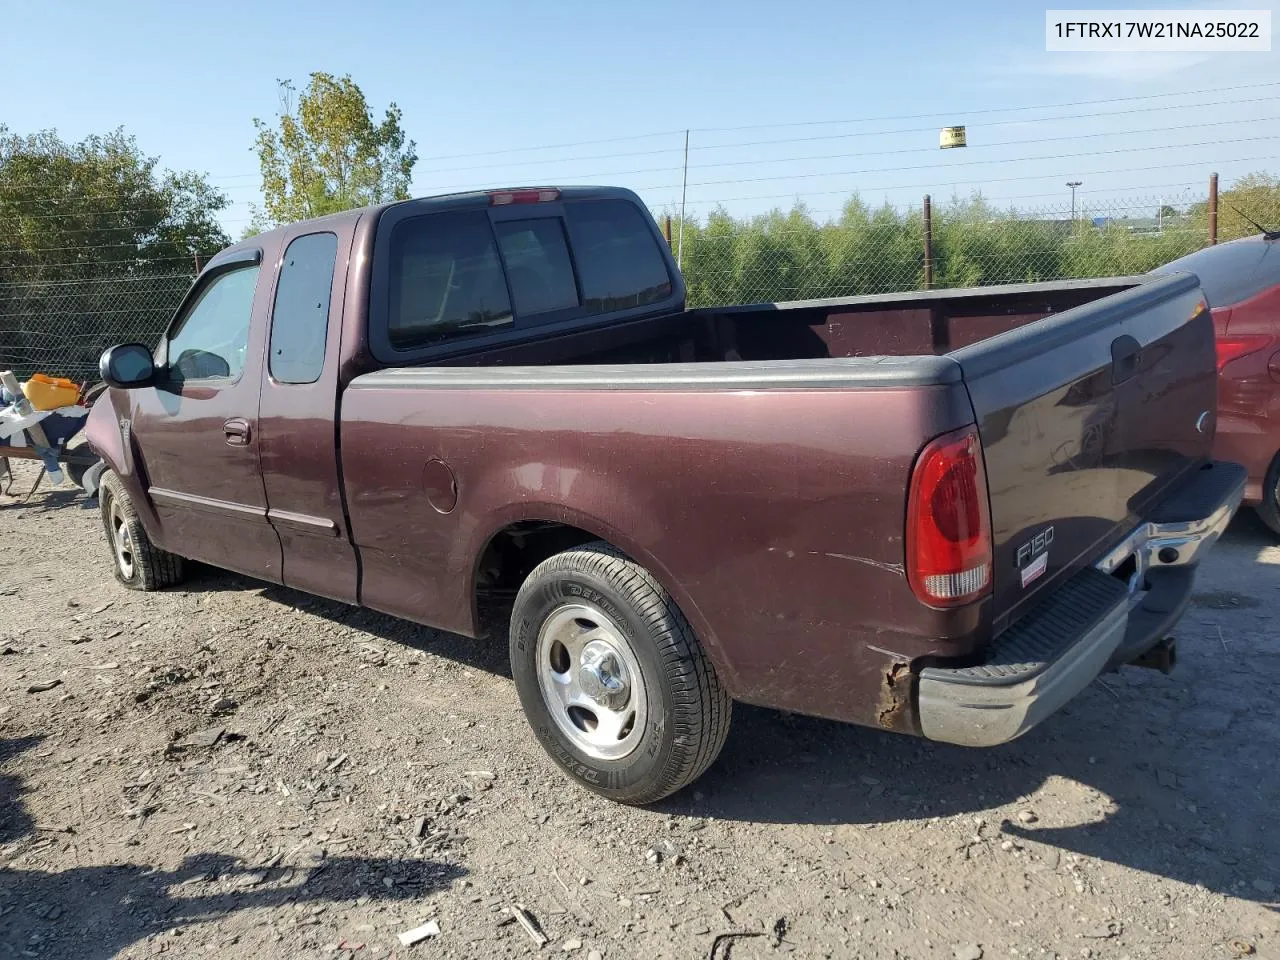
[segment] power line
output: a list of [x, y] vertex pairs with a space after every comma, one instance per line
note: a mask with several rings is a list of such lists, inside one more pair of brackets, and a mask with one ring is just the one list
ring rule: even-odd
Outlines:
[[[1165, 163], [1147, 166], [1088, 171], [1075, 169], [1065, 172], [1007, 177], [985, 177], [975, 180], [950, 180], [948, 186], [963, 186], [1057, 179], [1070, 176], [1101, 176], [1122, 173], [1135, 173], [1183, 167], [1204, 166], [1203, 161], [1187, 161], [1179, 163]], [[852, 189], [848, 186], [838, 189], [808, 192], [807, 196], [823, 196], [859, 194], [863, 192], [914, 189], [928, 190], [938, 188], [937, 180], [928, 183], [900, 184], [876, 186], [862, 185]], [[726, 203], [784, 199], [797, 196], [796, 191], [783, 194], [725, 197], [704, 201], [690, 202], [690, 206], [707, 206]], [[1233, 163], [1248, 163], [1274, 161], [1274, 155], [1252, 156], [1217, 161], [1222, 164]]]
[[[754, 129], [770, 129], [800, 126], [833, 125], [884, 121], [915, 120], [962, 114], [969, 115], [987, 115], [995, 113], [1053, 109], [1114, 103], [1142, 101], [1172, 97], [1231, 92], [1277, 86], [1277, 81], [1196, 90], [1068, 102], [975, 110], [944, 110], [921, 114], [886, 115], [838, 120], [801, 121], [769, 124], [757, 124], [733, 127], [715, 127], [689, 128], [696, 133], [731, 132]], [[433, 156], [420, 159], [428, 162], [440, 160], [463, 159], [553, 149], [564, 149], [608, 143], [682, 135], [684, 127], [678, 129], [631, 136], [512, 148]]]
[[[987, 165], [994, 163], [1017, 163], [1041, 160], [1074, 159], [1085, 157], [1104, 156], [1170, 149], [1165, 144], [1120, 148], [1071, 154], [1062, 154], [957, 162], [948, 165], [946, 169]], [[821, 176], [852, 176], [868, 173], [931, 169], [939, 169], [935, 164], [918, 165], [806, 174], [800, 174], [788, 177], [768, 177], [699, 182], [696, 186], [735, 185], [739, 183], [764, 182], [780, 179], [810, 179]], [[1278, 140], [1280, 135], [1273, 134], [1266, 136], [1209, 141], [1178, 145], [1179, 149]], [[939, 172], [945, 174], [945, 169]]]
[[[763, 182], [810, 179], [817, 177], [852, 176], [872, 173], [930, 169], [937, 170], [943, 175], [953, 168], [998, 163], [1005, 164], [1041, 160], [1065, 159], [1169, 149], [1166, 144], [1124, 148], [1101, 151], [1095, 150], [1082, 153], [1015, 157], [949, 163], [945, 166], [930, 164], [782, 175], [760, 177], [690, 182], [689, 187], [716, 186]], [[1272, 140], [1280, 138], [1275, 135], [1259, 137], [1209, 141], [1178, 145], [1178, 149]], [[478, 188], [473, 184], [454, 184], [435, 188], [442, 192], [465, 191]], [[645, 190], [651, 191], [679, 189], [680, 183], [633, 187], [636, 191]], [[569, 180], [621, 175], [613, 173], [578, 174], [564, 179]]]
[[[1280, 117], [1264, 117], [1227, 120], [1120, 131], [1113, 131], [1002, 141], [974, 145], [969, 149], [988, 149], [996, 147], [1058, 142], [1116, 136], [1139, 135], [1250, 123], [1280, 121]], [[929, 152], [919, 146], [892, 150], [853, 152], [735, 161], [726, 161], [697, 165], [696, 169], [747, 166], [857, 157], [904, 155]], [[119, 216], [128, 213], [165, 212], [166, 208], [140, 208], [133, 210], [102, 210], [85, 213], [43, 214], [22, 219], [56, 219], [60, 217], [100, 217]], [[671, 172], [682, 169], [677, 166], [575, 175], [581, 177], [624, 176], [656, 172]], [[65, 233], [86, 233], [137, 230], [132, 226], [114, 227], [90, 227]], [[218, 221], [222, 223], [250, 223], [253, 218], [234, 218]]]
[[[1192, 104], [1175, 104], [1137, 108], [1130, 110], [1036, 118], [1023, 118], [995, 121], [984, 126], [1037, 123], [1116, 116], [1160, 110], [1187, 109], [1273, 101], [1271, 96]], [[1038, 106], [995, 108], [972, 111], [958, 111], [970, 115], [1140, 101], [1152, 99], [1278, 86], [1280, 81], [1203, 90], [1084, 101]], [[703, 151], [744, 147], [848, 139], [860, 137], [900, 135], [932, 131], [933, 127], [913, 127], [893, 130], [868, 131], [797, 138], [784, 138], [691, 146], [691, 150]], [[804, 121], [794, 123], [766, 124], [718, 128], [694, 128], [694, 132], [730, 131], [870, 122], [880, 120], [913, 119], [943, 115], [943, 113], [864, 118], [854, 120]], [[1167, 129], [1185, 129], [1195, 124], [1139, 131], [1111, 131], [1036, 140], [1008, 141], [975, 145], [970, 148], [1017, 143], [1047, 142], [1052, 139], [1063, 140], [1112, 135], [1119, 136], [1131, 132], [1156, 132]], [[58, 203], [99, 199], [117, 199], [117, 194], [91, 194], [82, 196], [44, 197], [10, 203]], [[578, 157], [569, 159], [614, 159], [678, 152], [674, 146], [666, 149]], [[552, 149], [553, 145], [540, 147], [520, 148], [443, 156], [434, 159], [475, 156], [487, 156], [531, 150]], [[651, 138], [660, 134], [644, 134], [633, 136], [555, 145], [565, 147]], [[506, 168], [510, 163], [499, 163], [435, 169], [434, 173], [456, 172], [462, 170]], [[606, 175], [629, 175], [636, 173], [671, 171], [681, 167], [663, 167], [615, 172]], [[743, 165], [758, 162], [783, 162], [783, 160], [730, 161], [700, 166]], [[521, 161], [525, 165], [563, 163], [565, 158]], [[230, 174], [207, 178], [214, 179], [249, 178], [258, 174]], [[818, 155], [809, 157], [788, 158], [788, 160], [823, 159], [840, 155]], [[1257, 122], [1274, 118], [1246, 118], [1223, 123]], [[226, 189], [255, 189], [250, 183]], [[844, 156], [878, 155], [871, 152]], [[47, 214], [54, 219], [63, 214]], [[158, 211], [163, 208], [138, 208]]]
[[[37, 286], [62, 286], [79, 285], [87, 283], [109, 284], [114, 283], [134, 283], [167, 280], [184, 280], [189, 284], [193, 278], [192, 273], [176, 274], [169, 273], [132, 277], [97, 277], [54, 280], [34, 280], [6, 281], [0, 282], [0, 288], [20, 286], [28, 287]], [[40, 265], [53, 267], [59, 265]]]
[[[971, 145], [969, 149], [1146, 133], [1163, 132], [1205, 126], [1272, 121], [1277, 118], [1268, 117], [1146, 128], [1142, 130], [1107, 131]], [[1065, 120], [1118, 116], [1162, 110], [1178, 110], [1274, 101], [1272, 96], [1191, 104], [1174, 104], [1098, 114], [1091, 113], [1054, 117], [996, 121], [985, 126], [1050, 122]], [[901, 135], [934, 131], [932, 127], [913, 127], [801, 138], [792, 138], [696, 146], [690, 149], [705, 151], [756, 146], [849, 139], [861, 137]], [[794, 157], [696, 164], [698, 168], [831, 159], [847, 156], [869, 156], [908, 153], [917, 148], [906, 148], [899, 150], [798, 156]], [[38, 204], [42, 202], [67, 203], [99, 199], [116, 199], [115, 193], [66, 197], [42, 197], [10, 203]], [[580, 160], [610, 159], [678, 153], [677, 147], [662, 150], [598, 155], [573, 158]], [[103, 216], [126, 212], [110, 210], [26, 215], [25, 219], [53, 219], [72, 216]], [[585, 176], [622, 176], [654, 172], [673, 172], [681, 166], [644, 168]], [[470, 170], [508, 168], [511, 163], [498, 163], [435, 169], [432, 174]], [[565, 162], [563, 157], [543, 160], [526, 161], [521, 165], [542, 165]], [[170, 208], [130, 208], [135, 213], [167, 212]], [[219, 222], [244, 224], [253, 218], [236, 218]], [[842, 122], [838, 121], [814, 121], [813, 123]], [[1140, 98], [1117, 98], [1122, 101]], [[1002, 109], [1031, 109], [1027, 108], [997, 108]]]
[[[972, 145], [968, 149], [973, 150], [1098, 138], [1160, 133], [1208, 127], [1219, 127], [1239, 124], [1280, 121], [1280, 117], [1265, 117], [1228, 120], [1121, 131], [1112, 131], [1004, 141]], [[717, 162], [690, 166], [697, 170], [724, 167], [754, 166], [763, 164], [792, 163], [804, 161], [863, 157], [926, 154], [932, 151], [916, 146], [898, 149], [856, 152], [845, 152], [815, 155]], [[646, 168], [579, 175], [589, 177], [614, 176], [629, 176], [646, 173], [679, 171], [681, 167]]]
[[[94, 227], [67, 229], [56, 227], [54, 228], [59, 235], [69, 235], [120, 232], [154, 235], [154, 231], [149, 229], [135, 226], [120, 226], [116, 227]], [[251, 218], [220, 220], [219, 224], [251, 223]], [[143, 245], [147, 243], [173, 243], [177, 241], [165, 239], [153, 239], [148, 241], [138, 241]], [[0, 217], [0, 230], [3, 229], [4, 219]], [[79, 246], [74, 249], [83, 249]], [[120, 211], [124, 213], [128, 211]]]
[[798, 121], [772, 124], [760, 124], [732, 127], [710, 128], [694, 128], [694, 132], [733, 132], [743, 130], [869, 122], [884, 120], [924, 119], [963, 114], [967, 116], [1007, 112], [1099, 105], [1114, 103], [1143, 101], [1181, 96], [1187, 96], [1280, 86], [1280, 80], [1227, 87], [1209, 88], [1197, 90], [1078, 101], [1054, 104], [1031, 105], [1019, 107], [984, 108], [977, 110], [945, 110], [922, 114], [886, 116], [841, 120]]
[[[1214, 101], [1194, 104], [1178, 104], [1144, 107], [1098, 114], [1094, 112], [1054, 117], [1003, 120], [984, 124], [984, 129], [997, 126], [1055, 122], [1067, 120], [1114, 117], [1168, 110], [1185, 110], [1209, 107], [1267, 102], [1272, 104], [1276, 99], [1270, 96], [1243, 99]], [[690, 152], [700, 152], [758, 146], [902, 135], [928, 132], [936, 133], [936, 126], [865, 131], [808, 137], [797, 137], [703, 145], [691, 145]], [[674, 146], [663, 149], [576, 157], [572, 160], [601, 160], [670, 154], [679, 154], [681, 147]], [[509, 169], [513, 162], [490, 164], [471, 164], [463, 166], [431, 169], [430, 174], [485, 169]], [[521, 161], [519, 166], [544, 165], [565, 162], [565, 158]], [[1084, 136], [1123, 135], [1129, 131], [1110, 131], [1098, 134], [1077, 135]], [[1250, 117], [1235, 122], [1257, 122]], [[983, 144], [971, 144], [969, 148], [973, 149]]]
[[[160, 212], [171, 212], [173, 207], [157, 207], [153, 208], [112, 208], [84, 211], [67, 211], [62, 213], [29, 215], [25, 214], [14, 214], [10, 215], [13, 219], [34, 220], [55, 219], [73, 217], [85, 218], [118, 216], [126, 214], [136, 214]], [[169, 220], [162, 220], [152, 226], [157, 229], [169, 225]], [[220, 222], [247, 222], [253, 218], [239, 218]], [[212, 215], [209, 219], [215, 219]]]

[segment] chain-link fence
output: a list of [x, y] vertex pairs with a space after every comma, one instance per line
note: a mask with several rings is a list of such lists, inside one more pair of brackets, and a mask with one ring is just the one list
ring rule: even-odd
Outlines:
[[[1257, 195], [1233, 195], [1219, 212], [1203, 193], [1085, 201], [1037, 209], [1001, 207], [982, 199], [872, 209], [854, 200], [832, 219], [818, 219], [801, 208], [743, 219], [719, 213], [684, 225], [681, 258], [691, 306], [849, 296], [893, 291], [1089, 277], [1140, 274], [1208, 244], [1213, 233], [1224, 240], [1257, 232], [1239, 212], [1269, 227], [1280, 225], [1280, 201], [1274, 188]], [[189, 272], [132, 268], [124, 274], [25, 279], [12, 269], [0, 273], [0, 369], [11, 368], [23, 378], [36, 370], [81, 379], [96, 378], [97, 357], [109, 344], [131, 340], [155, 343], [193, 279]]]
[[165, 272], [117, 276], [89, 276], [84, 278], [0, 282], [0, 369], [11, 369], [22, 379], [37, 371], [82, 380], [96, 380], [99, 355], [107, 347], [119, 342], [134, 341], [155, 344], [194, 278], [190, 273]]
[[1141, 274], [1209, 243], [1208, 205], [1204, 197], [1187, 195], [1172, 197], [1147, 197], [1038, 209], [1001, 210], [981, 198], [938, 205], [926, 202], [913, 208], [869, 209], [854, 202], [835, 218], [822, 223], [800, 209], [746, 219], [715, 215], [703, 224], [685, 224], [681, 255], [691, 305], [701, 305], [848, 296], [928, 288], [960, 287], [1073, 278]]

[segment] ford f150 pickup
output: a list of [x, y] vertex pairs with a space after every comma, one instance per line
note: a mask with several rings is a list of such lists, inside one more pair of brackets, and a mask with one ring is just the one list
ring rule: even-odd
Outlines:
[[1189, 273], [688, 310], [680, 273], [652, 218], [630, 190], [582, 187], [498, 190], [399, 202], [282, 227], [230, 246], [203, 269], [158, 347], [124, 343], [105, 352], [100, 369], [111, 389], [92, 409], [86, 437], [103, 464], [99, 502], [118, 580], [143, 591], [177, 584], [186, 558], [474, 637], [485, 598], [512, 604], [508, 641], [513, 682], [536, 738], [572, 779], [621, 802], [648, 803], [680, 789], [711, 765], [726, 737], [735, 700], [967, 745], [996, 745], [1026, 733], [1107, 670], [1127, 663], [1171, 667], [1170, 631], [1187, 604], [1196, 567], [1241, 502], [1245, 470], [1209, 457], [1215, 430], [1215, 331], [1197, 277]]

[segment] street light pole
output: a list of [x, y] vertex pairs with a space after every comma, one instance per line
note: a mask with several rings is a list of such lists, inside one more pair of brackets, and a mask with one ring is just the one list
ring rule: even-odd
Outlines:
[[1082, 181], [1076, 180], [1065, 183], [1071, 190], [1071, 220], [1074, 225], [1076, 217], [1076, 188], [1082, 185]]

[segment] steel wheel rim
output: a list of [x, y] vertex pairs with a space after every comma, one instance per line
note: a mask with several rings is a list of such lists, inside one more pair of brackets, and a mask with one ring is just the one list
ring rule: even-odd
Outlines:
[[631, 646], [614, 621], [592, 603], [572, 603], [556, 608], [545, 620], [539, 632], [536, 647], [536, 674], [544, 703], [561, 733], [581, 752], [598, 760], [621, 760], [635, 750], [643, 736], [647, 714], [647, 693], [642, 670]]
[[113, 503], [111, 510], [111, 528], [113, 547], [119, 569], [123, 577], [128, 580], [133, 578], [135, 567], [135, 558], [133, 540], [127, 523], [118, 506]]

